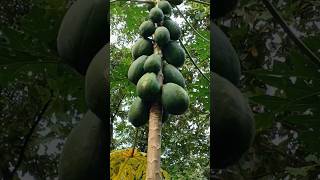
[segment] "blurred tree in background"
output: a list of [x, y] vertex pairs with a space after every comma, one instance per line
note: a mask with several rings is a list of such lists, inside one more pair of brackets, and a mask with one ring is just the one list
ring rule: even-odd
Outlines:
[[[216, 22], [230, 38], [241, 60], [242, 71], [241, 90], [249, 97], [252, 108], [255, 113], [256, 127], [257, 132], [254, 145], [239, 163], [225, 170], [214, 172], [217, 179], [320, 179], [320, 108], [320, 84], [319, 64], [314, 63], [293, 41], [279, 24], [279, 19], [273, 17], [262, 1], [241, 0], [236, 10]], [[319, 16], [320, 2], [314, 1], [274, 0], [272, 3], [296, 36], [301, 40], [320, 58], [320, 21]]]
[[0, 2], [0, 94], [0, 105], [1, 109], [0, 118], [0, 140], [1, 144], [0, 151], [0, 179], [56, 179], [58, 160], [66, 137], [86, 110], [84, 99], [84, 78], [78, 74], [71, 68], [62, 62], [57, 53], [56, 48], [56, 39], [59, 26], [63, 16], [70, 4], [63, 0], [54, 0], [46, 1], [42, 0], [16, 1], [9, 1], [5, 0]]

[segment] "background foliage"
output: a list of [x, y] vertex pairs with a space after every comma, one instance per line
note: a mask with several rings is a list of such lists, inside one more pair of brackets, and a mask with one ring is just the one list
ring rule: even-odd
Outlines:
[[[240, 162], [232, 167], [222, 171], [215, 172], [215, 178], [221, 179], [320, 179], [320, 171], [319, 156], [320, 150], [319, 111], [320, 104], [319, 71], [320, 67], [312, 63], [309, 58], [304, 55], [272, 17], [261, 1], [241, 0], [239, 5], [235, 11], [217, 22], [230, 38], [241, 60], [242, 70], [242, 90], [250, 100], [252, 108], [255, 113], [256, 126], [257, 132], [255, 141], [253, 146]], [[309, 48], [320, 57], [320, 24], [319, 13], [320, 3], [316, 1], [304, 1], [276, 0], [271, 2], [278, 10], [295, 34], [304, 41]]]
[[0, 24], [0, 104], [1, 109], [0, 118], [0, 140], [1, 144], [0, 151], [0, 179], [56, 179], [58, 160], [66, 137], [81, 117], [86, 110], [83, 88], [84, 86], [84, 78], [78, 74], [71, 68], [63, 63], [59, 58], [56, 49], [56, 39], [59, 26], [63, 16], [70, 4], [66, 1], [62, 0], [35, 0], [23, 1], [15, 0], [13, 1], [1, 1]]

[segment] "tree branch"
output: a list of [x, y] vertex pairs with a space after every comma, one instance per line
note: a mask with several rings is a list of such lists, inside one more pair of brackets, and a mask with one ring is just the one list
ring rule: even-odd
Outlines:
[[112, 115], [111, 120], [112, 124], [114, 121], [114, 119], [118, 112], [119, 112], [120, 106], [122, 102], [122, 101], [125, 97], [125, 94], [123, 94], [117, 106], [116, 112]]
[[53, 93], [52, 89], [50, 92], [51, 94], [49, 100], [48, 100], [40, 111], [40, 112], [35, 115], [34, 119], [36, 119], [36, 120], [33, 124], [27, 135], [25, 136], [23, 146], [22, 144], [21, 150], [19, 154], [18, 160], [17, 163], [14, 168], [11, 172], [12, 177], [17, 170], [21, 164], [24, 156], [25, 151], [33, 133], [37, 125], [38, 125], [49, 106], [52, 101]]
[[302, 42], [293, 32], [289, 27], [288, 25], [281, 16], [273, 5], [267, 0], [262, 0], [264, 4], [269, 11], [273, 17], [275, 19], [276, 19], [281, 26], [288, 35], [301, 50], [301, 51], [309, 57], [312, 62], [320, 67], [320, 59]]
[[210, 82], [209, 78], [203, 74], [203, 73], [197, 65], [191, 56], [191, 55], [187, 49], [182, 42], [180, 38], [179, 41], [181, 45], [186, 52], [191, 61], [198, 70], [203, 77], [208, 81]]
[[181, 15], [186, 22], [192, 29], [193, 31], [203, 39], [208, 42], [209, 42], [211, 41], [201, 35], [191, 24], [182, 13], [178, 7], [176, 5], [175, 7], [180, 15]]

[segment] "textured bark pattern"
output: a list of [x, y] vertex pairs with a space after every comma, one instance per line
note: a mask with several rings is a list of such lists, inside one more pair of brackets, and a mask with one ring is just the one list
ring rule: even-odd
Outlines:
[[162, 109], [161, 105], [157, 102], [155, 102], [150, 109], [149, 124], [148, 144], [147, 159], [147, 172], [146, 176], [148, 180], [160, 180], [161, 178], [160, 165], [161, 142], [161, 119]]

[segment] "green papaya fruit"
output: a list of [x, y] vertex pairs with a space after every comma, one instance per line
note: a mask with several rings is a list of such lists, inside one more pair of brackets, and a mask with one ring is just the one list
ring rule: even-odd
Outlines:
[[107, 158], [105, 154], [107, 146], [106, 137], [106, 129], [101, 120], [92, 112], [88, 111], [76, 127], [72, 130], [67, 139], [64, 145], [62, 153], [60, 157], [58, 172], [59, 180], [76, 180], [99, 179], [106, 179], [105, 170], [106, 166], [104, 165]]
[[143, 55], [142, 55], [134, 61], [133, 62], [130, 66], [128, 72], [128, 78], [132, 83], [137, 84], [138, 80], [143, 76], [145, 72], [144, 69], [144, 65], [148, 57], [149, 56]]
[[108, 20], [107, 1], [103, 0], [77, 0], [70, 8], [65, 15], [60, 26], [57, 38], [57, 49], [60, 56], [65, 61], [77, 70], [80, 74], [84, 75], [92, 59], [99, 50], [109, 41], [108, 30]]
[[137, 94], [142, 100], [146, 101], [150, 101], [155, 100], [155, 98], [159, 95], [161, 88], [159, 83], [157, 79], [157, 77], [155, 73], [147, 73], [143, 75], [139, 80], [136, 87]]
[[149, 117], [149, 113], [150, 105], [142, 100], [141, 98], [137, 97], [134, 101], [130, 108], [128, 116], [129, 117], [129, 121], [131, 122], [133, 126], [138, 127], [145, 125], [148, 121]]
[[171, 16], [172, 12], [172, 8], [171, 4], [167, 1], [162, 1], [158, 2], [158, 8], [160, 8], [163, 12], [163, 14], [167, 16]]
[[86, 73], [85, 80], [85, 97], [86, 103], [89, 109], [97, 115], [98, 117], [104, 121], [106, 121], [108, 116], [107, 112], [108, 104], [107, 100], [108, 96], [107, 90], [109, 89], [108, 76], [107, 78], [108, 73], [108, 69], [107, 67], [108, 63], [109, 49], [109, 45], [106, 45], [97, 53], [90, 64]]
[[132, 48], [132, 56], [135, 60], [136, 59], [141, 56], [144, 55], [149, 55], [153, 54], [154, 48], [153, 50], [153, 45], [151, 40], [143, 38], [139, 38], [135, 43]]
[[160, 70], [161, 69], [161, 65], [162, 61], [160, 55], [156, 54], [153, 54], [147, 58], [145, 62], [143, 68], [145, 73], [146, 72], [153, 72], [157, 74]]
[[157, 23], [159, 23], [163, 20], [164, 16], [164, 15], [161, 9], [157, 7], [153, 7], [150, 11], [149, 14], [149, 18], [150, 18], [152, 22]]
[[165, 20], [164, 19], [163, 26], [167, 28], [170, 34], [170, 39], [173, 40], [177, 40], [181, 37], [181, 33], [182, 33], [180, 28], [178, 24], [173, 21], [170, 18]]
[[184, 88], [185, 86], [185, 80], [183, 76], [178, 69], [174, 66], [170, 64], [164, 63], [163, 70], [162, 72], [164, 77], [164, 84], [167, 83], [174, 83]]
[[185, 53], [183, 48], [175, 41], [170, 41], [162, 50], [164, 58], [168, 63], [174, 65], [176, 67], [180, 67], [184, 64], [185, 60]]
[[190, 100], [189, 101], [189, 97], [186, 91], [180, 86], [176, 84], [172, 83], [167, 83], [163, 85], [161, 99], [162, 104], [166, 112], [167, 112], [174, 115], [180, 115], [184, 113], [188, 108]]
[[168, 0], [169, 3], [173, 5], [179, 5], [183, 3], [183, 0]]
[[235, 50], [226, 35], [213, 23], [211, 23], [211, 45], [210, 47], [212, 56], [210, 64], [210, 68], [216, 73], [227, 79], [231, 82], [236, 86], [239, 86], [240, 82], [241, 70], [239, 58]]
[[214, 5], [214, 10], [212, 14], [210, 14], [210, 16], [212, 19], [217, 18], [223, 17], [224, 16], [233, 10], [236, 6], [238, 2], [238, 0], [219, 0], [221, 1], [216, 1]]
[[247, 102], [240, 91], [230, 82], [224, 78], [215, 73], [211, 72], [211, 105], [212, 103], [211, 110], [214, 118], [212, 120], [213, 130], [211, 152], [213, 152], [213, 167], [219, 169], [224, 168], [234, 163], [240, 159], [243, 154], [247, 151], [253, 141], [255, 134], [255, 125], [253, 115], [249, 106]]
[[156, 28], [153, 22], [149, 20], [148, 20], [146, 21], [145, 21], [140, 25], [139, 30], [141, 36], [145, 38], [147, 38], [151, 36], [152, 36], [156, 29]]
[[154, 41], [161, 47], [165, 46], [170, 40], [170, 34], [167, 28], [163, 26], [159, 26], [161, 27], [157, 27], [154, 34]]

